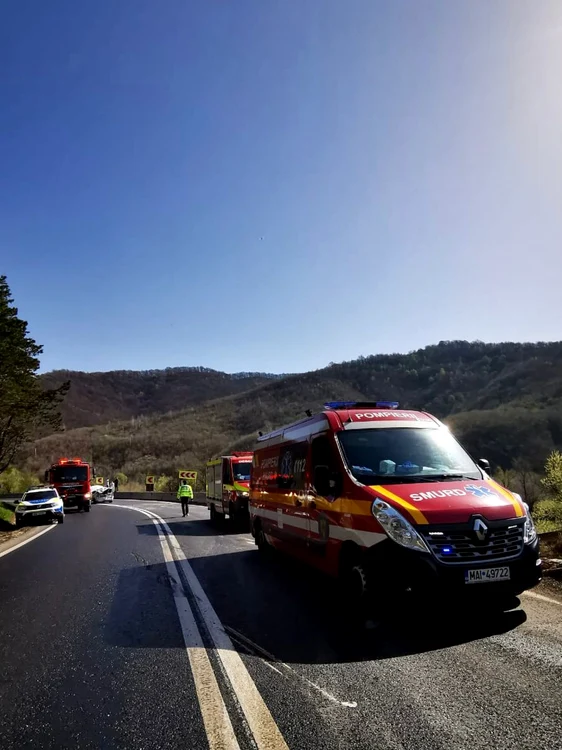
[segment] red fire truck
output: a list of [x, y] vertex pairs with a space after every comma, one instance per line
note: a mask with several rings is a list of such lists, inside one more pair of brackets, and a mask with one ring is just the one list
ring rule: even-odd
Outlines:
[[248, 509], [249, 487], [253, 453], [245, 451], [240, 451], [209, 461], [206, 467], [206, 493], [207, 503], [210, 510], [211, 521], [215, 522], [219, 519], [229, 516], [232, 521], [248, 522]]
[[45, 481], [54, 486], [63, 500], [64, 509], [75, 508], [89, 513], [91, 505], [91, 486], [92, 470], [89, 464], [78, 458], [61, 458], [45, 472]]

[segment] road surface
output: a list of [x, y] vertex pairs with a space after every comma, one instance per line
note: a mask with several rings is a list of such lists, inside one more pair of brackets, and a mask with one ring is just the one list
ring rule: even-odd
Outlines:
[[[428, 626], [428, 612], [412, 611], [407, 621], [360, 635], [351, 635], [330, 581], [277, 557], [264, 563], [248, 535], [213, 530], [204, 507], [192, 507], [189, 520], [182, 519], [176, 503], [121, 501], [93, 508], [90, 514], [67, 514], [65, 523], [0, 558], [0, 748], [126, 748], [148, 750], [159, 748], [209, 748], [213, 750], [363, 748], [465, 750], [562, 748], [562, 606], [539, 598], [522, 596], [522, 608], [487, 623], [455, 621], [454, 613], [444, 612]], [[157, 513], [168, 525], [160, 526], [147, 512]]]

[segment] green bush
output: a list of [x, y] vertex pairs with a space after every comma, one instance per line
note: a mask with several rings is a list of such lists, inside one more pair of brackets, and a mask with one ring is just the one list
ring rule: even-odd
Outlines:
[[177, 489], [179, 480], [172, 476], [162, 475], [157, 478], [154, 487], [154, 491], [159, 492], [175, 492]]
[[12, 494], [25, 492], [30, 486], [37, 485], [41, 483], [38, 477], [28, 472], [21, 471], [15, 467], [10, 467], [0, 475], [0, 494]]
[[542, 533], [549, 531], [554, 531], [562, 529], [562, 502], [555, 500], [541, 500], [536, 503], [533, 510], [533, 517], [536, 523], [538, 531]]
[[0, 501], [0, 522], [5, 522], [15, 526], [15, 513], [11, 510], [3, 506]]

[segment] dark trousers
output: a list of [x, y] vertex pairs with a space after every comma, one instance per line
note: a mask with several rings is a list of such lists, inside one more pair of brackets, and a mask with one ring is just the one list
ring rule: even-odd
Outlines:
[[182, 513], [183, 517], [189, 513], [189, 507], [188, 502], [189, 504], [189, 498], [187, 497], [181, 497], [181, 501]]

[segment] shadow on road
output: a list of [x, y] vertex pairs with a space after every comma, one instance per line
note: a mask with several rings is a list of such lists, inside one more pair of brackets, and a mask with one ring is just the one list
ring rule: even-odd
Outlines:
[[[215, 526], [207, 519], [194, 519], [190, 520], [189, 517], [182, 518], [180, 514], [180, 518], [175, 520], [165, 519], [173, 534], [178, 537], [187, 536], [205, 537], [210, 536], [214, 537], [221, 536], [242, 534], [247, 533], [246, 529], [233, 523], [228, 520], [222, 521]], [[157, 537], [158, 531], [153, 523], [139, 523], [137, 526], [139, 534], [153, 535]]]
[[[372, 630], [352, 624], [333, 580], [278, 553], [265, 561], [255, 549], [191, 558], [190, 563], [223, 624], [234, 639], [245, 644], [245, 650], [263, 657], [289, 663], [344, 663], [394, 658], [452, 647], [507, 632], [521, 625], [527, 619], [522, 609], [496, 614], [482, 611], [456, 612], [445, 604], [441, 612], [427, 607], [423, 612], [413, 607], [383, 618]], [[162, 563], [123, 570], [106, 629], [106, 637], [113, 645], [151, 648], [184, 647], [173, 602], [167, 567]], [[206, 520], [172, 524], [174, 533], [179, 536], [216, 534]], [[139, 526], [139, 533], [156, 534], [154, 524]]]
[[139, 566], [122, 570], [119, 576], [112, 605], [105, 622], [104, 631], [104, 639], [109, 645], [125, 648], [184, 648], [184, 642], [177, 616], [165, 563], [153, 565], [143, 564], [139, 560]]

